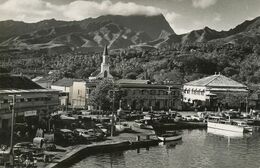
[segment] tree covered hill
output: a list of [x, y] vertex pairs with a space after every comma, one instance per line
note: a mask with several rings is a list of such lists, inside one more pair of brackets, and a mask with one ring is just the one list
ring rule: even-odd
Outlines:
[[[178, 83], [182, 83], [219, 72], [238, 81], [251, 85], [260, 83], [260, 18], [256, 18], [250, 21], [246, 21], [233, 29], [226, 31], [219, 32], [207, 27], [201, 30], [195, 30], [189, 33], [182, 35], [175, 34], [173, 30], [171, 32], [158, 27], [154, 28], [153, 31], [148, 30], [150, 25], [141, 25], [135, 28], [130, 26], [131, 19], [137, 19], [132, 17], [128, 23], [123, 19], [119, 19], [113, 16], [113, 21], [100, 17], [99, 20], [87, 19], [80, 22], [80, 24], [67, 24], [67, 22], [57, 21], [52, 20], [57, 26], [47, 29], [39, 30], [10, 38], [1, 43], [6, 45], [0, 46], [0, 66], [10, 69], [14, 73], [22, 73], [32, 77], [43, 75], [47, 75], [50, 70], [55, 70], [55, 73], [48, 76], [54, 81], [63, 77], [73, 77], [87, 79], [91, 74], [100, 68], [102, 52], [98, 50], [83, 49], [77, 46], [86, 46], [101, 47], [109, 41], [110, 47], [110, 60], [112, 75], [118, 78], [128, 78], [133, 79], [138, 78], [149, 79], [155, 82], [172, 81]], [[20, 46], [27, 44], [34, 47], [39, 47], [39, 43], [47, 46], [55, 44], [62, 48], [63, 52], [53, 52], [49, 50], [20, 49], [14, 48], [11, 51], [8, 47], [14, 44]], [[158, 20], [162, 20], [162, 16], [158, 16], [152, 24], [156, 24]], [[145, 17], [140, 17], [138, 23], [144, 21]], [[133, 47], [129, 47], [130, 44], [140, 44]], [[74, 51], [70, 48], [74, 45]], [[164, 23], [166, 28], [168, 23]], [[86, 30], [92, 30], [87, 33]], [[70, 46], [68, 49], [64, 46]], [[145, 43], [142, 41], [150, 41]], [[147, 31], [140, 31], [143, 29]]]

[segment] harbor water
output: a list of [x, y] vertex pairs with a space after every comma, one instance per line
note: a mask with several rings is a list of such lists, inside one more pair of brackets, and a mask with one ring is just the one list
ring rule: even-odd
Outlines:
[[251, 134], [235, 134], [231, 132], [226, 132], [215, 130], [205, 130], [183, 130], [183, 139], [180, 141], [161, 144], [158, 146], [147, 149], [120, 151], [115, 152], [92, 155], [71, 166], [73, 168], [89, 167], [94, 168], [139, 168], [137, 167], [162, 168], [218, 168], [222, 167], [229, 168], [260, 168], [260, 133], [258, 132]]

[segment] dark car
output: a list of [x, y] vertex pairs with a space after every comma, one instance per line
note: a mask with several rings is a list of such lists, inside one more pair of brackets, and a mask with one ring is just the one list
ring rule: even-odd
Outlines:
[[54, 143], [58, 145], [65, 146], [73, 145], [75, 142], [75, 138], [74, 134], [71, 130], [67, 129], [61, 129], [57, 131], [54, 134]]

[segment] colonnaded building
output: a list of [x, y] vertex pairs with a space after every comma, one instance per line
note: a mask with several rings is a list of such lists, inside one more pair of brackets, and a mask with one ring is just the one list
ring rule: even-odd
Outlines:
[[247, 86], [238, 82], [219, 73], [220, 74], [217, 74], [206, 77], [193, 81], [184, 84], [183, 89], [183, 101], [187, 103], [201, 105], [210, 108], [220, 106], [228, 108], [232, 107], [243, 108], [247, 102], [247, 98], [249, 93]]
[[181, 85], [171, 84], [172, 83], [162, 84], [154, 84], [147, 80], [132, 80], [128, 79], [114, 80], [113, 76], [110, 73], [109, 56], [108, 51], [106, 46], [103, 53], [103, 58], [100, 70], [97, 74], [93, 74], [90, 76], [88, 81], [74, 81], [71, 89], [70, 93], [71, 104], [73, 108], [82, 108], [86, 109], [99, 108], [97, 107], [91, 107], [88, 100], [91, 93], [95, 88], [100, 81], [105, 78], [113, 80], [115, 87], [122, 92], [124, 96], [121, 99], [121, 105], [122, 109], [129, 110], [127, 109], [136, 110], [151, 110], [149, 109], [158, 110], [165, 110], [174, 109], [179, 110], [182, 108], [181, 101]]

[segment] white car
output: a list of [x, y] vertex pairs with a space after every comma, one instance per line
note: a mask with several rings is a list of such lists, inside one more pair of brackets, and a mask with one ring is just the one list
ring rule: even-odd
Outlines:
[[203, 121], [203, 118], [201, 118], [197, 115], [192, 115], [191, 118], [192, 120], [199, 121]]
[[183, 118], [187, 121], [192, 121], [193, 120], [191, 116], [189, 115], [188, 115]]
[[87, 140], [96, 140], [96, 135], [95, 137], [92, 133], [91, 135], [88, 130], [82, 129], [75, 129], [74, 132], [80, 136], [85, 138]]

